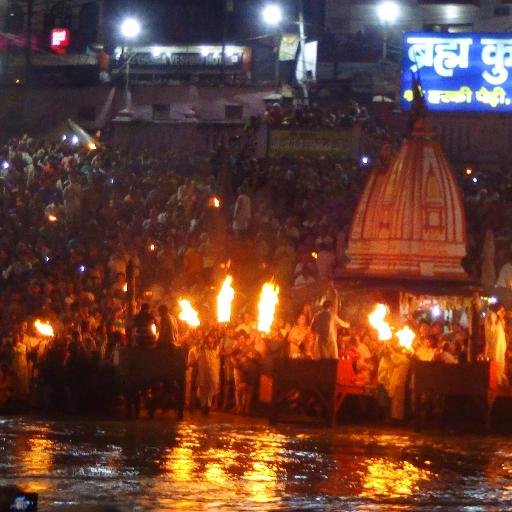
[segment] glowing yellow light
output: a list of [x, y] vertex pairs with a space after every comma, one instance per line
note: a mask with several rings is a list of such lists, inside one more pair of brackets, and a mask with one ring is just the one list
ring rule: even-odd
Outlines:
[[370, 461], [367, 467], [367, 474], [364, 481], [361, 496], [366, 497], [379, 498], [384, 497], [389, 499], [394, 498], [398, 498], [411, 495], [417, 491], [421, 481], [427, 481], [431, 479], [433, 475], [430, 471], [421, 469], [406, 461], [397, 462], [381, 459]]
[[387, 341], [391, 339], [392, 335], [391, 329], [388, 323], [384, 320], [387, 314], [387, 307], [383, 304], [377, 304], [374, 309], [373, 312], [368, 315], [368, 320], [370, 324], [373, 328], [377, 330], [378, 334], [378, 339], [382, 341]]
[[157, 328], [156, 324], [152, 323], [154, 324], [151, 324], [151, 331], [154, 336], [157, 336]]
[[[21, 459], [24, 471], [32, 477], [39, 476], [47, 476], [51, 470], [52, 466], [52, 454], [54, 450], [54, 442], [44, 437], [35, 437], [28, 440], [28, 448], [25, 454]], [[30, 492], [34, 492], [47, 488], [44, 483], [35, 482], [31, 485], [29, 481], [27, 487]]]
[[180, 306], [181, 310], [179, 314], [180, 319], [188, 324], [192, 327], [198, 327], [200, 324], [199, 316], [196, 310], [194, 310], [189, 300], [185, 299], [180, 299], [178, 302]]
[[258, 306], [259, 313], [258, 320], [258, 331], [266, 333], [270, 333], [271, 327], [274, 320], [275, 310], [278, 303], [279, 290], [279, 286], [268, 282], [263, 285], [260, 296], [260, 300]]
[[149, 246], [149, 251], [154, 252], [156, 249], [156, 245], [153, 243], [152, 242]]
[[311, 254], [312, 258], [316, 260], [317, 258], [318, 260], [318, 253], [316, 252], [312, 252]]
[[221, 203], [218, 197], [214, 196], [209, 199], [208, 204], [211, 207], [215, 208], [219, 208], [221, 204]]
[[123, 286], [123, 292], [127, 292], [128, 290], [128, 285], [126, 282]]
[[20, 84], [21, 82], [21, 81], [18, 77], [15, 81], [16, 84]]
[[472, 174], [472, 172], [473, 172], [471, 168], [467, 168], [465, 172], [466, 172], [466, 176], [467, 174], [468, 176]]
[[88, 145], [88, 148], [92, 151], [96, 150], [97, 148], [96, 144], [94, 142], [90, 142]]
[[57, 222], [58, 218], [54, 215], [53, 214], [49, 214], [48, 217], [48, 221], [52, 223]]
[[34, 322], [34, 326], [38, 333], [42, 335], [43, 336], [50, 337], [54, 336], [54, 332], [53, 328], [49, 322], [42, 322], [38, 319], [37, 318]]
[[407, 326], [405, 326], [394, 334], [398, 337], [400, 346], [408, 350], [412, 350], [412, 344], [416, 336], [414, 332]]
[[217, 297], [217, 320], [219, 323], [230, 322], [231, 320], [231, 316], [232, 302], [234, 298], [235, 292], [232, 286], [233, 278], [229, 274], [224, 281], [222, 285], [221, 289]]

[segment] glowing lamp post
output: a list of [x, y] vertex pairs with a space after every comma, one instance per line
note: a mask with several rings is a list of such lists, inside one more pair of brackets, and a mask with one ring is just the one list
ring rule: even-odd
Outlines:
[[388, 30], [389, 26], [395, 24], [400, 15], [400, 10], [399, 5], [395, 2], [391, 0], [385, 0], [377, 5], [377, 15], [383, 27], [383, 35], [382, 58], [384, 62], [387, 58], [387, 50]]
[[[125, 41], [137, 39], [141, 32], [141, 26], [139, 21], [134, 18], [130, 17], [123, 20], [120, 26], [120, 32], [122, 36]], [[132, 54], [127, 58], [125, 66], [125, 113], [131, 113], [131, 104], [129, 92], [130, 64], [131, 60], [135, 54]]]
[[275, 81], [276, 89], [279, 85], [279, 49], [281, 42], [281, 34], [280, 25], [283, 20], [283, 14], [282, 10], [280, 6], [276, 4], [267, 4], [263, 9], [261, 14], [263, 19], [264, 23], [276, 29], [276, 37], [275, 60]]

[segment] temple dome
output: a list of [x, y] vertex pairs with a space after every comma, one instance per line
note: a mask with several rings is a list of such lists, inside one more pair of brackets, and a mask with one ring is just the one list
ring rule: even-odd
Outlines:
[[416, 122], [410, 137], [404, 142], [396, 155], [384, 169], [375, 169], [371, 174], [358, 204], [352, 223], [347, 252], [350, 260], [346, 270], [352, 274], [368, 276], [433, 279], [463, 279], [467, 277], [462, 267], [461, 260], [466, 254], [466, 230], [463, 200], [449, 163], [433, 131], [423, 118]]

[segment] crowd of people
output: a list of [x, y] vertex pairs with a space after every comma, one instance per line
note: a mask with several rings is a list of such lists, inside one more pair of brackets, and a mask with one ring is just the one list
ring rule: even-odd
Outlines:
[[[319, 158], [256, 159], [247, 151], [235, 153], [222, 147], [209, 161], [150, 151], [137, 154], [104, 145], [92, 146], [69, 135], [56, 142], [24, 137], [13, 139], [0, 149], [0, 207], [3, 219], [0, 229], [0, 338], [0, 406], [8, 402], [42, 404], [46, 407], [96, 410], [99, 403], [115, 403], [115, 368], [119, 363], [119, 350], [129, 341], [142, 337], [134, 320], [144, 318], [142, 329], [149, 345], [185, 346], [188, 354], [187, 403], [190, 408], [200, 406], [205, 413], [212, 407], [250, 414], [261, 392], [261, 376], [269, 375], [272, 358], [280, 356], [312, 358], [341, 357], [353, 360], [354, 379], [362, 384], [379, 383], [390, 398], [395, 397], [394, 418], [403, 415], [398, 402], [411, 355], [398, 346], [380, 343], [365, 318], [340, 320], [332, 301], [326, 300], [323, 307], [296, 302], [296, 290], [330, 282], [345, 265], [348, 228], [367, 174], [359, 165]], [[460, 326], [417, 324], [416, 357], [453, 363], [466, 360], [468, 331]], [[262, 281], [273, 279], [282, 287], [282, 303], [270, 334], [262, 335], [256, 328], [256, 301]], [[237, 286], [237, 301], [232, 324], [220, 325], [215, 322], [215, 299], [219, 283], [230, 272]], [[202, 323], [194, 330], [178, 318], [177, 298], [190, 296], [199, 311]], [[134, 276], [133, 308], [137, 314], [131, 322], [127, 297], [131, 286], [128, 273]], [[487, 208], [488, 196], [467, 194], [467, 200]], [[43, 334], [36, 329], [36, 319], [53, 327], [53, 336]]]

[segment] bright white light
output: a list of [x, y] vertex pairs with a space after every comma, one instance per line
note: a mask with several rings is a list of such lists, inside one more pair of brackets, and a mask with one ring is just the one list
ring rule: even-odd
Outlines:
[[47, 261], [47, 264], [50, 260], [49, 256], [45, 256], [44, 259], [46, 263]]
[[438, 318], [441, 314], [441, 310], [439, 306], [437, 305], [436, 305], [432, 307], [431, 311], [432, 315], [434, 318]]
[[4, 161], [2, 165], [3, 169], [7, 170], [9, 167], [9, 162], [5, 161]]
[[377, 6], [377, 14], [380, 21], [384, 24], [394, 24], [400, 15], [400, 9], [398, 4], [393, 1], [389, 0], [385, 0]]
[[152, 47], [151, 50], [152, 56], [155, 58], [159, 58], [161, 55], [163, 51], [161, 47]]
[[276, 26], [280, 24], [283, 18], [282, 10], [280, 6], [276, 4], [270, 4], [263, 8], [262, 17], [265, 23]]
[[78, 269], [81, 273], [85, 272], [86, 268], [85, 265], [80, 265]]
[[445, 6], [445, 15], [446, 19], [453, 20], [451, 19], [457, 18], [459, 11], [458, 6], [452, 5], [449, 5]]
[[208, 56], [210, 52], [208, 47], [201, 47], [200, 52], [202, 57], [206, 57]]
[[488, 298], [490, 299], [488, 300], [489, 304], [496, 304], [498, 301], [497, 297], [492, 296]]
[[64, 133], [62, 136], [62, 141], [66, 141], [67, 137], [66, 133], [65, 135]]
[[370, 161], [370, 159], [367, 155], [363, 155], [361, 158], [361, 164], [364, 165], [368, 165]]
[[230, 58], [235, 54], [235, 48], [228, 46], [225, 50], [225, 55]]
[[473, 177], [472, 179], [473, 183], [477, 183], [478, 182], [478, 178], [477, 177]]
[[132, 39], [137, 38], [141, 31], [141, 27], [139, 21], [133, 18], [126, 18], [121, 24], [121, 28], [120, 26], [122, 36], [128, 39]]
[[78, 136], [77, 135], [73, 135], [72, 140], [72, 144], [77, 145], [79, 142]]

